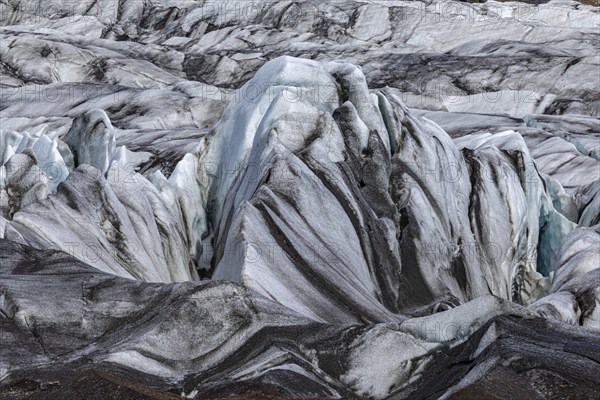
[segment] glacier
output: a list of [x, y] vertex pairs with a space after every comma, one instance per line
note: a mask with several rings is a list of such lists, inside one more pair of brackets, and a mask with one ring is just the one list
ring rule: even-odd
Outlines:
[[74, 3], [62, 0], [45, 9], [43, 2], [1, 3], [0, 22], [0, 398], [237, 398], [430, 399], [597, 398], [600, 394], [600, 140], [599, 7], [584, 2], [553, 0], [546, 3], [429, 1], [225, 2], [103, 0]]

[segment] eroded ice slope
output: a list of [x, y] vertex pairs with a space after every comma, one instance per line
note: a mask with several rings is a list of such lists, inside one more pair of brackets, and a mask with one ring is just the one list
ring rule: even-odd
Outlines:
[[[251, 364], [229, 366], [221, 373], [225, 380], [268, 375], [274, 368], [286, 371], [279, 379], [309, 379], [315, 394], [333, 396], [353, 392], [382, 399], [392, 392], [407, 394], [420, 391], [432, 365], [449, 348], [468, 346], [473, 361], [494, 341], [494, 329], [479, 338], [473, 336], [498, 316], [521, 316], [534, 321], [537, 315], [577, 325], [595, 327], [598, 301], [597, 286], [581, 275], [597, 273], [594, 249], [586, 258], [590, 266], [564, 266], [573, 245], [561, 239], [577, 226], [555, 208], [553, 198], [522, 137], [516, 132], [464, 136], [455, 141], [434, 122], [416, 116], [389, 90], [370, 92], [360, 69], [347, 63], [323, 63], [284, 57], [267, 64], [246, 86], [268, 87], [265, 76], [273, 84], [253, 101], [232, 102], [215, 129], [178, 163], [168, 180], [159, 171], [146, 176], [136, 173], [126, 175], [130, 180], [115, 179], [128, 157], [140, 157], [125, 150], [115, 151], [110, 121], [100, 110], [79, 118], [63, 141], [69, 143], [75, 169], [55, 191], [27, 204], [3, 221], [5, 258], [3, 314], [11, 323], [11, 339], [20, 343], [19, 329], [31, 330], [30, 319], [40, 328], [60, 310], [65, 327], [79, 321], [87, 327], [88, 301], [102, 308], [103, 297], [120, 303], [129, 292], [126, 285], [111, 295], [103, 292], [83, 302], [84, 312], [63, 305], [71, 303], [57, 284], [50, 284], [47, 295], [58, 309], [36, 308], [34, 300], [22, 296], [30, 290], [11, 276], [34, 274], [24, 282], [35, 286], [36, 269], [29, 270], [18, 257], [41, 253], [26, 246], [51, 248], [56, 277], [71, 276], [63, 285], [83, 286], [82, 297], [87, 298], [85, 286], [107, 285], [92, 282], [85, 274], [109, 278], [85, 265], [86, 273], [61, 272], [67, 257], [77, 258], [103, 271], [142, 281], [167, 282], [197, 279], [198, 260], [211, 250], [211, 260], [201, 272], [218, 282], [209, 284], [185, 284], [182, 288], [210, 287], [233, 304], [230, 312], [202, 318], [187, 328], [190, 315], [180, 302], [188, 295], [176, 295], [166, 317], [167, 330], [141, 322], [142, 336], [129, 331], [127, 341], [89, 345], [95, 335], [120, 335], [114, 328], [89, 326], [79, 341], [62, 343], [60, 361], [65, 369], [76, 368], [81, 355], [170, 380], [192, 376], [202, 386], [222, 379], [196, 376], [201, 371], [215, 368], [230, 357], [248, 357], [234, 349], [264, 330], [249, 314], [251, 331], [232, 327], [236, 345], [228, 351], [222, 347], [229, 339], [212, 336], [211, 343], [225, 353], [188, 346], [215, 326], [231, 326], [239, 317], [237, 287], [220, 280], [236, 281], [263, 302], [272, 302], [294, 318], [298, 333], [317, 325], [336, 347], [350, 325], [363, 324], [346, 353], [334, 355], [347, 366], [331, 369], [328, 360], [331, 347], [292, 349], [257, 348]], [[53, 354], [54, 339], [73, 334], [58, 328], [53, 337], [37, 336], [43, 352], [42, 364], [59, 362]], [[93, 240], [106, 250], [94, 259], [64, 246]], [[145, 291], [168, 291], [180, 287], [138, 284], [133, 302], [148, 308], [152, 302], [138, 297]], [[5, 365], [7, 383], [20, 376], [14, 369], [35, 373], [27, 359]], [[337, 97], [322, 100], [311, 89], [326, 85], [333, 86]], [[121, 318], [139, 307], [121, 305], [107, 318]], [[452, 393], [466, 386], [462, 383], [429, 393]], [[387, 360], [378, 370], [370, 368], [377, 357]], [[289, 318], [271, 310], [273, 323]], [[389, 357], [389, 347], [398, 346], [401, 356]], [[85, 149], [99, 147], [87, 163]], [[540, 298], [530, 310], [509, 302], [528, 304]], [[268, 327], [267, 337], [286, 336]], [[274, 379], [291, 393], [299, 389]], [[8, 160], [31, 154], [29, 149]], [[168, 349], [154, 346], [169, 341]], [[482, 340], [476, 348], [466, 343]], [[87, 164], [98, 161], [100, 169]]]

